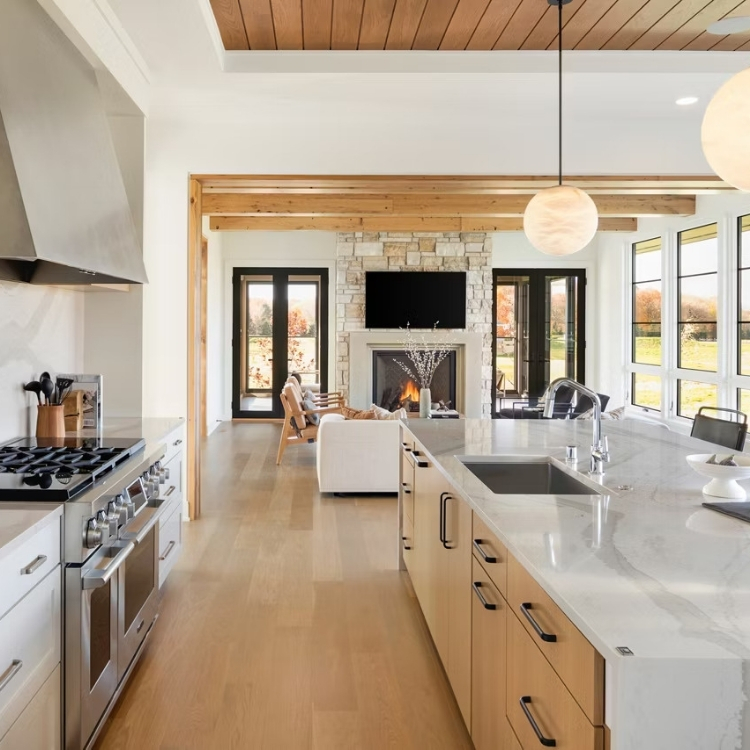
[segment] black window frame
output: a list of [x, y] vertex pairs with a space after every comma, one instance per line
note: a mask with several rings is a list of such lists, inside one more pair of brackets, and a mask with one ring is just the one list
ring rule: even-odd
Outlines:
[[[715, 226], [717, 241], [719, 233], [719, 222], [713, 221], [683, 230], [677, 231], [677, 292], [676, 296], [677, 314], [677, 329], [676, 333], [677, 357], [677, 368], [683, 370], [691, 372], [718, 373], [719, 366], [718, 337], [718, 303], [717, 307], [717, 320], [711, 321], [685, 321], [681, 320], [682, 304], [682, 279], [687, 278], [696, 278], [708, 276], [715, 276], [717, 280], [717, 304], [718, 302], [718, 289], [719, 271], [718, 267], [719, 251], [717, 246], [717, 264], [716, 271], [694, 274], [682, 275], [682, 234], [707, 227]], [[716, 329], [717, 353], [717, 361], [716, 368], [711, 370], [687, 367], [682, 364], [682, 326], [687, 324], [704, 325], [713, 325]], [[678, 378], [678, 385], [677, 412], [678, 416], [683, 416], [679, 413], [680, 399]]]
[[[636, 248], [641, 245], [659, 240], [659, 252], [663, 254], [663, 238], [660, 236], [656, 236], [647, 240], [642, 240], [631, 244], [631, 364], [661, 367], [663, 360], [663, 336], [661, 314], [659, 324], [647, 323], [636, 321], [635, 317], [636, 313], [636, 287], [643, 284], [650, 283], [659, 282], [663, 292], [663, 285], [664, 281], [662, 277], [651, 279], [644, 279], [636, 281], [636, 260], [637, 252]], [[660, 360], [659, 364], [640, 362], [636, 361], [636, 326], [659, 326], [660, 352]]]
[[632, 405], [648, 411], [660, 413], [662, 412], [661, 395], [660, 398], [660, 405], [658, 409], [656, 407], [638, 403], [635, 400], [635, 395], [636, 391], [635, 384], [636, 376], [657, 377], [661, 381], [663, 381], [663, 377], [661, 371], [658, 373], [650, 373], [631, 371], [631, 392], [630, 401]]

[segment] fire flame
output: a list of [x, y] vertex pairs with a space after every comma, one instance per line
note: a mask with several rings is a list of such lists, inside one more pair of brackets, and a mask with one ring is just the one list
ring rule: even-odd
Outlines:
[[401, 393], [400, 398], [402, 403], [409, 399], [416, 402], [419, 401], [419, 389], [413, 381], [409, 380], [404, 386]]

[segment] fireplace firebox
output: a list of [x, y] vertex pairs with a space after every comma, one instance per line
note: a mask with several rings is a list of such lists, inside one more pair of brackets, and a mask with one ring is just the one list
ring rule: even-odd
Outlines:
[[[373, 350], [373, 403], [392, 411], [402, 407], [409, 411], [419, 411], [420, 386], [397, 363], [402, 362], [413, 371], [414, 367], [404, 350]], [[433, 377], [431, 385], [431, 397], [433, 404], [442, 401], [452, 409], [456, 409], [456, 350], [451, 350], [439, 365]]]

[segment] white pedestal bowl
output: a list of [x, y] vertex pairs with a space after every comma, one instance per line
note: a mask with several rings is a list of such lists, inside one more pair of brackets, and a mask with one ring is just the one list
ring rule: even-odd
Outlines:
[[691, 468], [699, 474], [712, 480], [703, 487], [703, 493], [710, 496], [734, 500], [746, 500], [746, 490], [736, 482], [750, 478], [750, 455], [724, 453], [715, 455], [717, 463], [732, 454], [738, 466], [724, 466], [717, 464], [706, 464], [713, 454], [693, 454], [685, 457]]

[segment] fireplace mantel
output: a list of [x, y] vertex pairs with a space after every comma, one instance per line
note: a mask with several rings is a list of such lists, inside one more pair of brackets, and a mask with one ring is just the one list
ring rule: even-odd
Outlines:
[[[423, 335], [427, 344], [437, 339], [446, 340], [457, 352], [457, 382], [458, 390], [461, 395], [456, 406], [460, 412], [469, 417], [482, 417], [482, 334], [462, 331], [452, 331], [435, 334], [429, 331]], [[384, 348], [403, 349], [404, 333], [400, 331], [352, 331], [349, 335], [349, 401], [354, 408], [366, 409], [371, 405], [373, 381], [373, 351]], [[420, 339], [423, 334], [415, 333]]]

